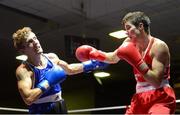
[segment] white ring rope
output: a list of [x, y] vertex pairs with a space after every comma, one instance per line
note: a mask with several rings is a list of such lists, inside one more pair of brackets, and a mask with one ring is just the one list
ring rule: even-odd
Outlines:
[[127, 107], [128, 106], [115, 106], [113, 107], [109, 107], [95, 108], [84, 109], [74, 110], [69, 110], [68, 113], [73, 113], [82, 112], [95, 111], [108, 110], [119, 109], [123, 109]]
[[[73, 110], [69, 110], [68, 113], [72, 113], [83, 112], [94, 111], [107, 110], [120, 109], [124, 109], [128, 106], [115, 106], [111, 107], [107, 107], [95, 108], [83, 109]], [[9, 111], [13, 111], [24, 112], [28, 112], [28, 109], [13, 108], [0, 107], [0, 110]], [[175, 101], [177, 102], [175, 103], [180, 103], [180, 99]]]
[[0, 107], [0, 110], [11, 111], [26, 112], [28, 112], [28, 109], [22, 109], [16, 108], [12, 108]]

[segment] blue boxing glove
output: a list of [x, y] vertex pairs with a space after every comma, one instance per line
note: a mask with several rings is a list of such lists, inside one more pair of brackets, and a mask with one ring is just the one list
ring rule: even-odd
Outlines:
[[47, 90], [54, 85], [58, 83], [59, 83], [63, 82], [66, 78], [66, 74], [64, 70], [60, 67], [58, 66], [54, 66], [53, 68], [46, 72], [48, 73], [45, 73], [44, 78], [37, 86], [39, 88], [43, 91], [43, 92]]
[[97, 69], [104, 69], [110, 64], [104, 63], [106, 62], [102, 62], [95, 60], [91, 60], [83, 62], [82, 62], [84, 66], [83, 70], [84, 68], [84, 72], [86, 72], [87, 73]]

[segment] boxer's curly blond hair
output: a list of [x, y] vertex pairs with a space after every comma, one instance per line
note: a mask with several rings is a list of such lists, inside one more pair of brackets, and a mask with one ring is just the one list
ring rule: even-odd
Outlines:
[[23, 43], [24, 42], [25, 42], [30, 32], [32, 32], [32, 29], [29, 27], [23, 27], [22, 29], [18, 29], [15, 33], [14, 32], [12, 36], [13, 40], [14, 46], [16, 49], [23, 49], [24, 48]]

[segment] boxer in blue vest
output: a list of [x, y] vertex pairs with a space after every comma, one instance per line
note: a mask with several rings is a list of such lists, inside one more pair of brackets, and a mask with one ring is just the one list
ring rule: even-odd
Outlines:
[[36, 114], [57, 113], [66, 114], [67, 112], [66, 104], [61, 95], [62, 92], [60, 84], [65, 80], [67, 75], [72, 75], [84, 72], [88, 72], [97, 69], [103, 69], [108, 66], [107, 65], [106, 63], [98, 61], [93, 60], [89, 60], [81, 63], [77, 63], [69, 64], [68, 63], [64, 61], [59, 59], [57, 55], [54, 53], [49, 53], [45, 54], [37, 37], [36, 36], [29, 27], [25, 27], [16, 31], [13, 35], [13, 40], [15, 48], [20, 52], [28, 57], [27, 60], [22, 63], [17, 67], [16, 72], [17, 82], [19, 91], [25, 103], [28, 105], [30, 114]]

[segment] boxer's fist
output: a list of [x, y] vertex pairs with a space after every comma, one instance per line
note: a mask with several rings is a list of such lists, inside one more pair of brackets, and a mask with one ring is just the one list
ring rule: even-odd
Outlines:
[[88, 73], [86, 72], [90, 72], [97, 69], [105, 69], [109, 64], [95, 60], [90, 60], [88, 61], [82, 62], [84, 67], [83, 66], [84, 72]]
[[63, 82], [66, 78], [66, 74], [64, 70], [60, 67], [58, 66], [54, 66], [54, 67], [50, 69], [50, 70], [45, 73], [44, 78], [37, 86], [39, 88], [43, 91], [45, 91], [49, 89], [51, 87], [58, 83], [59, 83]]
[[76, 49], [76, 53], [75, 54], [77, 59], [82, 62], [87, 61], [92, 59], [100, 61], [104, 61], [105, 59], [106, 58], [104, 53], [98, 50], [91, 46], [87, 45], [83, 45], [81, 46]]
[[149, 69], [149, 68], [145, 62], [143, 61], [142, 57], [139, 52], [135, 46], [136, 45], [132, 42], [127, 42], [123, 43], [118, 49], [117, 54], [118, 57], [125, 60], [139, 71], [140, 73], [145, 74]]

